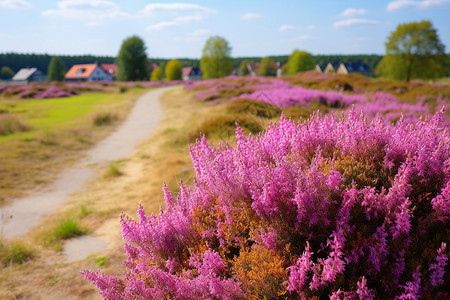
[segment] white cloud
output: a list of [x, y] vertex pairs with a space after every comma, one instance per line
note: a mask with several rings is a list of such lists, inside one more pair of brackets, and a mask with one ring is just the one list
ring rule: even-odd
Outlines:
[[242, 21], [243, 20], [251, 20], [258, 19], [263, 17], [263, 15], [256, 13], [246, 13], [241, 16]]
[[204, 39], [207, 36], [211, 34], [211, 31], [206, 29], [198, 29], [194, 31], [189, 33], [185, 36], [181, 37], [176, 37], [175, 40], [190, 42], [200, 41]]
[[180, 23], [173, 21], [169, 22], [162, 22], [152, 25], [147, 26], [147, 28], [146, 28], [148, 31], [159, 30], [170, 27], [177, 27], [181, 25]]
[[15, 9], [28, 9], [32, 7], [32, 5], [26, 1], [24, 0], [0, 0], [0, 7]]
[[285, 31], [294, 30], [295, 28], [294, 26], [290, 25], [284, 25], [282, 26], [281, 26], [279, 30], [283, 32]]
[[183, 3], [175, 3], [169, 4], [157, 3], [146, 5], [146, 7], [141, 11], [141, 14], [151, 16], [155, 18], [158, 17], [167, 19], [166, 20], [147, 27], [147, 30], [151, 31], [154, 30], [159, 30], [170, 27], [177, 27], [195, 22], [199, 22], [206, 18], [208, 15], [216, 13], [216, 11], [200, 5], [195, 4]]
[[294, 37], [290, 40], [293, 41], [300, 41], [311, 40], [312, 38], [311, 36], [307, 35], [302, 35], [300, 36]]
[[333, 26], [335, 28], [345, 27], [350, 26], [364, 24], [378, 24], [379, 22], [374, 20], [364, 19], [346, 19], [348, 20], [339, 21], [334, 23]]
[[82, 20], [86, 21], [86, 25], [92, 24], [92, 22], [100, 22], [97, 20], [106, 19], [114, 19], [131, 16], [129, 14], [122, 12], [119, 6], [113, 2], [102, 0], [67, 0], [58, 2], [57, 3], [58, 8], [41, 12], [43, 16], [53, 17], [76, 20]]
[[342, 17], [349, 17], [355, 15], [362, 15], [368, 12], [364, 9], [363, 8], [359, 9], [351, 8], [347, 8], [347, 9], [343, 11], [340, 15]]
[[311, 25], [307, 26], [308, 31], [309, 30], [312, 30], [316, 29], [316, 26], [314, 25]]
[[422, 1], [402, 0], [397, 0], [389, 3], [388, 4], [386, 8], [388, 11], [392, 11], [400, 9], [407, 7], [413, 7], [421, 9], [424, 9], [429, 7], [442, 5], [450, 3], [450, 0], [426, 0]]
[[155, 14], [163, 12], [185, 12], [206, 13], [215, 13], [216, 11], [210, 9], [200, 5], [187, 3], [173, 3], [169, 4], [161, 3], [154, 3], [152, 4], [148, 4], [141, 12], [145, 14]]

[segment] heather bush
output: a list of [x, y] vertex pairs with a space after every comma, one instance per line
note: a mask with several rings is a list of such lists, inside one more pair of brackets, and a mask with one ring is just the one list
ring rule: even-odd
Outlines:
[[401, 120], [392, 128], [379, 117], [369, 123], [363, 114], [354, 109], [344, 117], [314, 114], [306, 122], [296, 123], [282, 117], [279, 122], [257, 136], [245, 136], [240, 128], [236, 129], [236, 147], [222, 144], [217, 147], [210, 146], [204, 137], [191, 146], [191, 156], [196, 177], [194, 186], [189, 188], [182, 184], [178, 196], [173, 198], [167, 187], [163, 188], [166, 208], [157, 215], [147, 215], [141, 205], [138, 210], [139, 221], [121, 214], [121, 224], [127, 257], [124, 263], [127, 270], [122, 278], [103, 274], [98, 271], [83, 271], [84, 276], [98, 285], [101, 295], [108, 299], [316, 299], [320, 298], [343, 299], [448, 299], [450, 280], [448, 269], [450, 218], [450, 135], [443, 125], [443, 112], [411, 124]]

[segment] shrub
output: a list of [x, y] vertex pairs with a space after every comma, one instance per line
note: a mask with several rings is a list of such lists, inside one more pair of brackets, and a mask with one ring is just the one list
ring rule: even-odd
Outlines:
[[6, 113], [4, 114], [0, 114], [0, 136], [4, 136], [12, 134], [19, 132], [28, 131], [31, 127], [27, 124], [17, 116], [13, 114]]
[[93, 115], [92, 118], [92, 124], [95, 126], [101, 126], [110, 125], [116, 121], [118, 120], [118, 115], [115, 113], [107, 111], [102, 111], [104, 112], [99, 112]]
[[62, 219], [58, 224], [53, 230], [52, 232], [52, 236], [57, 239], [66, 239], [74, 237], [83, 235], [87, 233], [87, 229], [80, 226], [76, 220], [72, 219]]
[[401, 121], [394, 127], [386, 127], [380, 117], [369, 124], [362, 113], [352, 110], [347, 117], [313, 115], [307, 122], [297, 124], [284, 118], [257, 137], [245, 137], [239, 127], [236, 131], [237, 145], [233, 148], [223, 143], [214, 149], [203, 138], [190, 148], [196, 179], [192, 189], [182, 185], [176, 200], [164, 186], [166, 209], [157, 216], [147, 216], [142, 206], [138, 209], [139, 222], [122, 214], [121, 223], [127, 258], [124, 263], [128, 270], [122, 278], [85, 270], [84, 275], [96, 284], [105, 298], [198, 299], [316, 298], [351, 299], [417, 299], [448, 299], [450, 280], [447, 264], [449, 253], [447, 246], [450, 230], [450, 134], [442, 125], [443, 111], [431, 118], [411, 125]]
[[263, 130], [263, 128], [256, 118], [252, 118], [250, 115], [242, 114], [232, 114], [230, 115], [222, 115], [216, 116], [205, 121], [196, 129], [190, 134], [191, 141], [195, 141], [201, 134], [207, 137], [214, 136], [220, 139], [226, 138], [234, 135], [235, 129], [237, 123], [245, 129], [252, 133], [256, 134]]
[[5, 265], [4, 266], [12, 264], [21, 264], [29, 260], [33, 257], [33, 250], [24, 244], [20, 242], [10, 242], [8, 243], [0, 241], [0, 259], [1, 265]]
[[277, 107], [267, 103], [250, 99], [237, 99], [227, 103], [227, 110], [234, 113], [246, 113], [261, 117], [270, 119], [281, 115], [281, 110]]

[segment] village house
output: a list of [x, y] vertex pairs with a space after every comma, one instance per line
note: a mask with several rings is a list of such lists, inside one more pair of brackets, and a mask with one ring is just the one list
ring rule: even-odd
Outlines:
[[374, 75], [370, 67], [366, 64], [362, 62], [363, 63], [355, 63], [349, 62], [347, 63], [328, 63], [325, 68], [323, 68], [318, 65], [317, 64], [315, 68], [317, 72], [322, 73], [329, 73], [346, 74], [350, 73], [355, 72], [362, 74], [366, 76], [370, 76]]
[[202, 76], [201, 70], [197, 67], [185, 67], [183, 68], [182, 69], [182, 79], [185, 80], [199, 80], [203, 77]]
[[65, 76], [65, 81], [110, 81], [114, 80], [118, 70], [116, 65], [112, 64], [99, 64], [96, 63], [92, 64], [85, 64], [73, 65], [70, 69]]
[[46, 82], [47, 80], [47, 76], [42, 72], [36, 68], [32, 68], [26, 67], [28, 68], [23, 68], [21, 69], [13, 76], [12, 81], [17, 82]]

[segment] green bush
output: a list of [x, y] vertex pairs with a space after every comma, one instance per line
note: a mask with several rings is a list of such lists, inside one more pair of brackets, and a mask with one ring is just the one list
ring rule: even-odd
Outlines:
[[62, 219], [58, 224], [53, 230], [52, 232], [52, 236], [57, 239], [66, 239], [74, 237], [83, 235], [87, 233], [87, 229], [83, 227], [80, 226], [76, 220], [72, 219]]
[[5, 243], [0, 241], [0, 260], [2, 265], [21, 264], [29, 260], [33, 257], [33, 250], [24, 244], [20, 242]]

